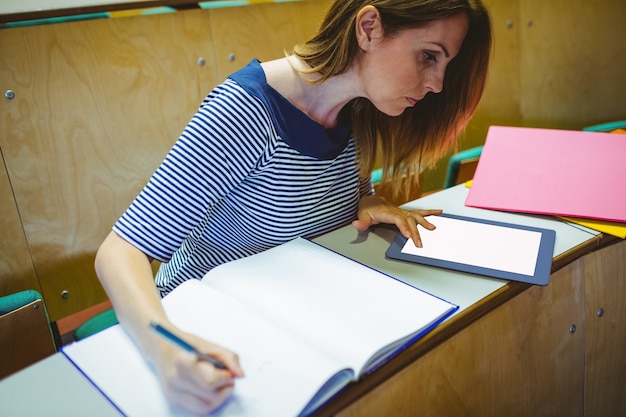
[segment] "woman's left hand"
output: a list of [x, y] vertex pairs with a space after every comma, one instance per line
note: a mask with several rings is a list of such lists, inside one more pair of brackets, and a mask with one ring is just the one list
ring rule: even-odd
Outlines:
[[353, 226], [360, 231], [364, 231], [373, 225], [381, 223], [391, 224], [395, 224], [405, 238], [411, 238], [416, 246], [422, 248], [422, 243], [417, 226], [418, 224], [429, 230], [434, 230], [435, 226], [426, 220], [425, 217], [431, 215], [437, 215], [442, 213], [441, 209], [419, 210], [409, 210], [401, 209], [385, 200], [384, 198], [376, 196], [369, 196], [361, 198], [359, 205], [358, 218], [352, 222]]

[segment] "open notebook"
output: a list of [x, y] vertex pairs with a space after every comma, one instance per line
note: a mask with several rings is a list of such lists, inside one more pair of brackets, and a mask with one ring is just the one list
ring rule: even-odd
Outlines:
[[[238, 353], [247, 377], [237, 381], [234, 393], [224, 406], [214, 413], [218, 416], [292, 416], [309, 414], [318, 408], [350, 382], [359, 378], [376, 368], [452, 314], [459, 307], [349, 259], [308, 240], [297, 239], [259, 254], [222, 265], [212, 270], [201, 281], [189, 280], [163, 298], [163, 304], [171, 320], [185, 330], [204, 337]], [[120, 326], [114, 326], [91, 337], [64, 347], [63, 352], [126, 416], [181, 416], [185, 414], [168, 406], [155, 375], [131, 340]]]

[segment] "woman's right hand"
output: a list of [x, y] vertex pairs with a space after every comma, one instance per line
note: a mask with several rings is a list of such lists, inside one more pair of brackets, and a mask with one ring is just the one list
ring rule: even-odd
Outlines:
[[236, 354], [198, 337], [187, 333], [179, 332], [175, 332], [202, 351], [217, 359], [226, 366], [226, 370], [219, 369], [209, 362], [200, 359], [195, 355], [165, 341], [159, 340], [159, 346], [153, 352], [152, 362], [155, 366], [163, 391], [169, 403], [177, 407], [198, 415], [208, 414], [222, 405], [233, 392], [236, 378], [245, 376]]
[[[184, 333], [169, 322], [155, 285], [150, 264], [151, 260], [147, 255], [112, 231], [107, 237], [97, 252], [95, 264], [97, 274], [114, 308], [121, 324], [138, 345], [146, 358], [155, 368], [166, 398], [172, 405], [197, 414], [207, 414], [223, 404], [234, 389], [235, 379], [244, 376], [236, 354], [189, 333]], [[210, 362], [198, 360], [195, 354], [190, 353], [166, 340], [151, 329], [151, 321], [157, 321], [201, 351], [216, 358], [226, 365], [227, 370], [216, 369]]]

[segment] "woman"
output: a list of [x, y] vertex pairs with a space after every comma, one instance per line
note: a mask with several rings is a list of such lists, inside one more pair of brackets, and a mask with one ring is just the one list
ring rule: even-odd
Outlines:
[[[95, 268], [121, 322], [154, 365], [170, 402], [191, 412], [206, 413], [221, 405], [233, 390], [236, 378], [244, 376], [235, 353], [183, 332], [168, 322], [159, 299], [186, 279], [199, 279], [216, 265], [270, 248], [299, 236], [314, 237], [351, 222], [360, 231], [378, 223], [396, 224], [401, 233], [421, 245], [416, 223], [432, 230], [433, 226], [424, 218], [441, 210], [419, 210], [406, 212], [373, 195], [369, 176], [377, 149], [381, 149], [384, 168], [395, 180], [404, 173], [417, 173], [451, 149], [477, 106], [485, 84], [491, 44], [491, 29], [488, 15], [479, 0], [337, 0], [331, 7], [316, 37], [295, 48], [292, 55], [270, 62], [252, 62], [210, 93], [150, 181], [117, 223], [98, 251]], [[223, 371], [161, 340], [148, 329], [151, 321], [159, 321], [226, 365]], [[156, 278], [157, 292], [149, 264], [154, 258], [163, 262]]]

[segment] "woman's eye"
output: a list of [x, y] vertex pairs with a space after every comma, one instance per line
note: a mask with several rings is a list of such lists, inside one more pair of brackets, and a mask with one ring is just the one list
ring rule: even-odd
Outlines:
[[427, 52], [424, 52], [424, 58], [427, 60], [437, 62], [437, 59], [435, 55], [431, 53]]

